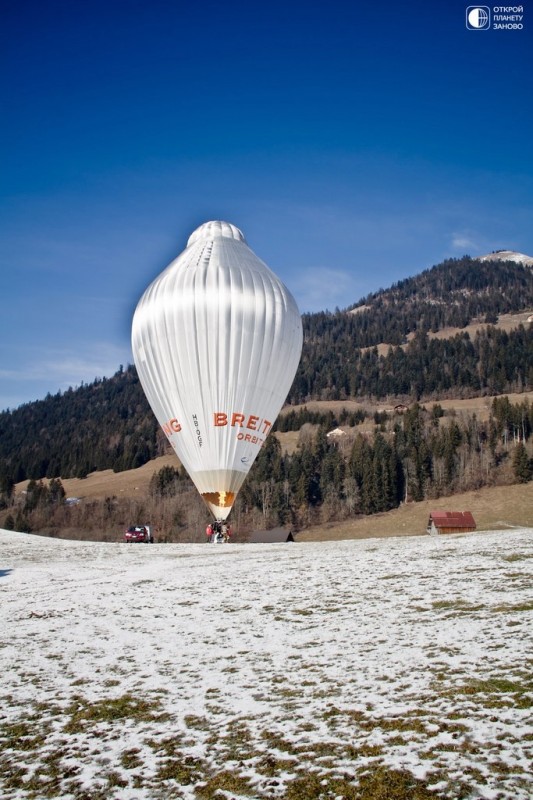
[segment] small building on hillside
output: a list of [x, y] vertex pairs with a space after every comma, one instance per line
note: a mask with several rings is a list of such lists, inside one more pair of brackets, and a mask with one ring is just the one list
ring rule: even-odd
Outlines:
[[438, 511], [431, 511], [427, 527], [427, 533], [431, 535], [472, 532], [476, 530], [476, 524], [471, 512], [467, 511], [460, 512]]
[[326, 438], [329, 440], [337, 440], [341, 439], [347, 435], [345, 431], [344, 431], [340, 428], [336, 428], [326, 434]]
[[249, 543], [275, 543], [294, 542], [295, 540], [291, 531], [283, 528], [273, 528], [275, 529], [256, 531], [252, 532], [249, 537]]
[[401, 403], [394, 405], [394, 412], [401, 415], [406, 413], [409, 410], [407, 405]]

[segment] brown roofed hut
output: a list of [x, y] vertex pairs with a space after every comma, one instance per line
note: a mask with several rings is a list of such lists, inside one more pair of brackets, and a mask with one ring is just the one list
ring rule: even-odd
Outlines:
[[275, 543], [294, 542], [295, 540], [292, 532], [282, 528], [273, 528], [275, 529], [267, 530], [255, 531], [250, 534], [249, 543]]
[[427, 532], [432, 535], [472, 532], [476, 530], [476, 524], [471, 512], [467, 511], [460, 512], [438, 511], [431, 511], [427, 528]]

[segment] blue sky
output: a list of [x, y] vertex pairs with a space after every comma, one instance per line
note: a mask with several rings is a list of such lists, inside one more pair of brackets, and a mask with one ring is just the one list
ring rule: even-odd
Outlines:
[[129, 340], [132, 312], [145, 287], [184, 247], [190, 231], [208, 219], [226, 219], [242, 229], [252, 249], [284, 279], [303, 312], [346, 307], [367, 294], [450, 257], [508, 248], [533, 255], [533, 3], [524, 3], [524, 30], [466, 30], [466, 3], [449, 0], [425, 2], [268, 2], [185, 3], [179, 0], [35, 2], [31, 0], [3, 0], [0, 39], [1, 126], [0, 235], [0, 410], [111, 374], [132, 360]]

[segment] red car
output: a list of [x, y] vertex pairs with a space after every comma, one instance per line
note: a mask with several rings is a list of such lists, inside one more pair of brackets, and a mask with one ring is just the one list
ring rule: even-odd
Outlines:
[[125, 532], [124, 537], [126, 542], [134, 542], [153, 543], [153, 538], [149, 526], [130, 526]]

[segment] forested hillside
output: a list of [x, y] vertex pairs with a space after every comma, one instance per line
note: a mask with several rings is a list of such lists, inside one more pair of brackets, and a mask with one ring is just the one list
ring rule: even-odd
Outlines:
[[353, 345], [348, 323], [339, 315], [334, 315], [325, 322], [326, 333], [305, 343], [301, 362], [288, 399], [293, 403], [302, 403], [309, 399], [336, 400], [351, 397], [402, 397], [406, 400], [436, 399], [441, 396], [462, 397], [521, 391], [533, 387], [533, 337], [530, 326], [527, 331], [523, 325], [508, 333], [489, 325], [471, 338], [468, 333], [459, 334], [449, 339], [430, 338], [425, 331], [419, 331], [407, 346], [390, 346], [386, 355], [380, 355], [376, 347], [361, 350]]
[[[498, 315], [533, 307], [533, 269], [511, 261], [481, 261], [464, 256], [460, 259], [450, 259], [413, 277], [402, 280], [387, 290], [370, 294], [351, 310], [365, 309], [351, 315], [351, 333], [354, 345], [361, 347], [371, 346], [380, 343], [401, 344], [409, 332], [422, 331], [436, 331], [446, 327], [464, 327], [475, 318], [494, 323]], [[314, 315], [316, 321], [321, 315]]]
[[[507, 332], [494, 327], [499, 314], [533, 309], [533, 270], [513, 262], [481, 262], [466, 258], [448, 261], [363, 299], [354, 314], [353, 310], [303, 315], [304, 347], [301, 362], [287, 402], [295, 404], [315, 399], [401, 399], [409, 404], [420, 400], [520, 392], [533, 388], [533, 334], [531, 325]], [[109, 468], [118, 471], [134, 468], [165, 452], [168, 445], [148, 406], [133, 367], [127, 367], [108, 379], [103, 379], [0, 414], [0, 477], [9, 484], [29, 478], [82, 477], [93, 471]], [[473, 338], [465, 331], [447, 339], [432, 338], [431, 333], [445, 326], [464, 326], [475, 319], [486, 323]], [[376, 344], [389, 343], [388, 353], [379, 354]], [[401, 482], [393, 497], [401, 496], [405, 490]], [[415, 336], [407, 343], [408, 334]]]
[[[465, 257], [447, 261], [382, 291], [367, 296], [350, 312], [321, 313], [304, 315], [304, 346], [302, 358], [289, 398], [289, 402], [300, 403], [308, 399], [343, 399], [350, 396], [386, 397], [392, 395], [415, 399], [436, 397], [443, 394], [460, 396], [518, 391], [533, 384], [533, 338], [530, 330], [520, 329], [510, 334], [488, 327], [472, 339], [465, 333], [444, 341], [432, 338], [427, 334], [449, 327], [463, 328], [475, 319], [493, 325], [499, 315], [533, 308], [533, 269], [511, 262], [482, 262]], [[374, 346], [385, 343], [392, 345], [387, 355], [379, 355]], [[406, 346], [408, 334], [415, 334], [415, 338]]]
[[159, 454], [158, 447], [165, 446], [166, 438], [158, 432], [158, 425], [150, 410], [139, 383], [134, 367], [119, 370], [111, 379], [102, 379], [66, 392], [47, 396], [44, 400], [25, 404], [16, 410], [0, 414], [0, 472], [6, 473], [17, 482], [26, 478], [57, 477], [82, 477], [95, 470], [111, 468], [118, 471], [139, 466]]
[[[282, 524], [299, 531], [311, 526], [392, 510], [405, 501], [429, 499], [499, 484], [528, 483], [533, 477], [530, 442], [533, 429], [533, 404], [528, 399], [512, 404], [506, 397], [493, 399], [489, 419], [481, 422], [475, 414], [458, 416], [436, 404], [425, 410], [416, 402], [402, 414], [394, 411], [374, 414], [374, 429], [360, 427], [360, 415], [315, 413], [301, 426], [297, 450], [291, 455], [284, 452], [275, 434], [268, 437], [240, 492], [231, 516], [232, 525], [241, 535], [255, 528], [267, 528]], [[185, 470], [167, 465], [153, 475], [148, 493], [127, 497], [111, 495], [101, 500], [85, 500], [70, 506], [60, 481], [32, 481], [15, 505], [6, 484], [0, 492], [0, 527], [55, 533], [67, 531], [79, 536], [81, 530], [96, 538], [114, 538], [132, 521], [151, 521], [158, 540], [178, 541], [201, 535], [208, 513]], [[343, 434], [333, 438], [326, 433], [339, 421], [345, 424]], [[304, 417], [296, 414], [283, 422], [294, 426]]]

